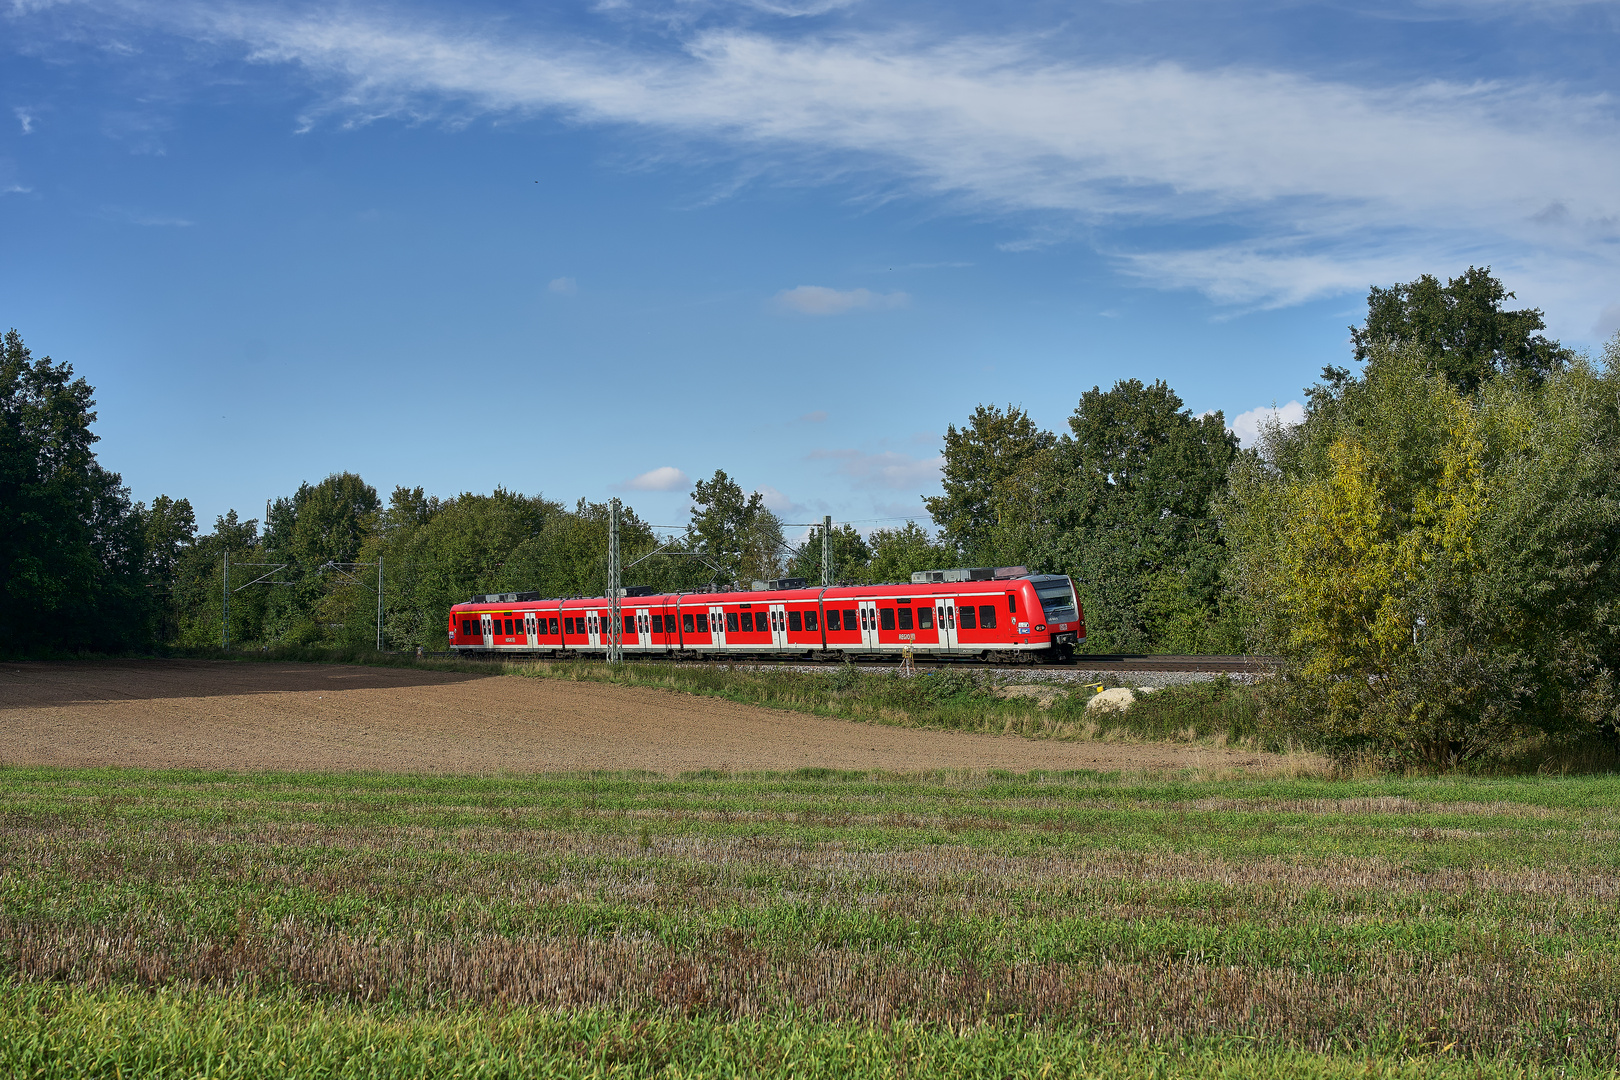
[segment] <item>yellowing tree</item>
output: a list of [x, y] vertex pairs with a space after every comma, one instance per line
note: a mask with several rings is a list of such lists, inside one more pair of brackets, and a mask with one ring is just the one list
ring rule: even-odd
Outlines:
[[1344, 379], [1317, 394], [1305, 425], [1269, 431], [1262, 454], [1247, 454], [1234, 470], [1225, 530], [1235, 549], [1234, 580], [1254, 616], [1260, 645], [1287, 660], [1280, 698], [1306, 733], [1332, 747], [1378, 751], [1442, 764], [1505, 752], [1527, 731], [1566, 736], [1615, 722], [1616, 618], [1620, 584], [1614, 553], [1620, 537], [1620, 508], [1610, 490], [1620, 460], [1614, 371], [1605, 376], [1580, 363], [1543, 381], [1504, 378], [1465, 396], [1415, 349], [1380, 348], [1361, 379]]

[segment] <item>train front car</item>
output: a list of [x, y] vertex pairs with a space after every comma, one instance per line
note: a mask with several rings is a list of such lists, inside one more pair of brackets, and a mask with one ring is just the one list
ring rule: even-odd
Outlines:
[[1083, 609], [1078, 601], [1072, 580], [1065, 575], [1032, 575], [1027, 579], [1035, 594], [1038, 609], [1030, 611], [1032, 616], [1038, 614], [1042, 621], [1035, 624], [1033, 629], [1037, 635], [1044, 635], [1049, 640], [1054, 660], [1066, 663], [1086, 637]]

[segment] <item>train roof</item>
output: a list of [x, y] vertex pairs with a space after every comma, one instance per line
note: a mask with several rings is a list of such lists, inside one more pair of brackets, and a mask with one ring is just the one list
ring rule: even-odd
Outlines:
[[[698, 604], [742, 604], [851, 599], [868, 599], [874, 596], [893, 597], [983, 595], [1006, 592], [1023, 581], [1031, 583], [1065, 577], [1061, 575], [1027, 574], [1016, 577], [919, 583], [881, 583], [862, 585], [842, 585], [775, 590], [746, 590], [664, 593], [640, 592], [620, 598], [621, 607], [678, 602], [683, 606]], [[451, 610], [509, 609], [523, 606], [606, 602], [606, 596], [545, 597], [532, 593], [486, 594], [452, 606]]]

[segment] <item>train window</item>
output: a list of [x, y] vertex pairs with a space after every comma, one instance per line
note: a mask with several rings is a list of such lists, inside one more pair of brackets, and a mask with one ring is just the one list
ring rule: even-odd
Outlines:
[[959, 625], [963, 629], [975, 629], [975, 609], [970, 605], [962, 605], [957, 609]]
[[743, 611], [740, 615], [742, 632], [750, 633], [754, 632], [754, 617], [752, 611]]
[[553, 618], [548, 620], [549, 622], [549, 635], [558, 635], [558, 628], [559, 624], [558, 619]]
[[463, 619], [461, 633], [464, 636], [471, 636], [473, 632], [471, 628], [471, 620]]
[[934, 612], [932, 607], [919, 607], [917, 611], [918, 628], [924, 630], [932, 629]]
[[913, 630], [913, 615], [912, 610], [908, 607], [901, 607], [897, 609], [898, 627], [901, 630]]
[[997, 623], [996, 618], [996, 608], [992, 605], [981, 605], [979, 608], [979, 617], [980, 627], [987, 630], [996, 628]]
[[682, 624], [683, 632], [689, 634], [694, 632], [694, 619], [692, 614], [688, 613], [682, 613]]
[[660, 614], [654, 614], [652, 617], [652, 632], [662, 634], [664, 631], [664, 617]]
[[853, 609], [845, 609], [843, 612], [844, 625], [847, 630], [856, 630], [859, 625], [857, 611]]
[[566, 617], [563, 619], [565, 632], [568, 635], [573, 635], [575, 632], [575, 619], [572, 617]]
[[804, 625], [806, 631], [818, 631], [818, 617], [816, 612], [807, 610], [804, 614]]
[[737, 613], [726, 613], [726, 632], [735, 633], [739, 631], [739, 619]]
[[1017, 613], [1017, 599], [1016, 594], [1008, 593], [1007, 595], [1009, 613]]
[[633, 634], [637, 632], [635, 618], [634, 614], [628, 614], [623, 617], [624, 621], [624, 631], [628, 634]]
[[697, 613], [695, 617], [697, 629], [697, 633], [709, 633], [709, 619], [707, 613]]
[[837, 609], [829, 609], [826, 614], [827, 626], [827, 630], [832, 631], [841, 631], [841, 624], [840, 611]]
[[788, 622], [788, 630], [795, 632], [800, 632], [804, 629], [803, 625], [801, 612], [797, 611], [787, 612]]
[[509, 618], [502, 620], [505, 629], [502, 632], [504, 636], [510, 636], [514, 634], [513, 625], [513, 620]]
[[895, 618], [894, 609], [890, 608], [884, 608], [879, 610], [880, 628], [884, 630], [895, 630]]

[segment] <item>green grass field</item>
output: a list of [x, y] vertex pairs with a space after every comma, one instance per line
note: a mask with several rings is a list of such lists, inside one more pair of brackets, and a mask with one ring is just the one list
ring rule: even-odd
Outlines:
[[1286, 779], [850, 775], [492, 778], [167, 773], [0, 768], [0, 1074], [23, 1076], [1458, 1076], [1609, 1076], [1620, 1059], [1620, 778]]

